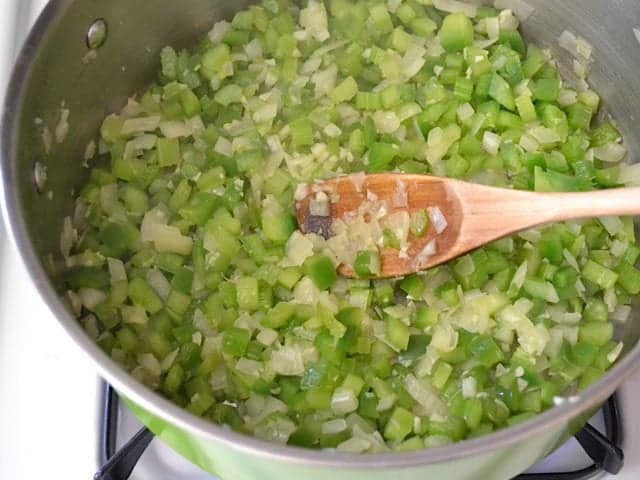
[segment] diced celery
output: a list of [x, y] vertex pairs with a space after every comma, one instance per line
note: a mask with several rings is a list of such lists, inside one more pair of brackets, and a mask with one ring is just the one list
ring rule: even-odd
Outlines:
[[443, 21], [440, 31], [440, 41], [444, 49], [449, 52], [456, 52], [461, 51], [466, 47], [470, 46], [473, 42], [474, 34], [474, 29], [473, 24], [469, 18], [463, 13], [454, 13], [446, 16]]

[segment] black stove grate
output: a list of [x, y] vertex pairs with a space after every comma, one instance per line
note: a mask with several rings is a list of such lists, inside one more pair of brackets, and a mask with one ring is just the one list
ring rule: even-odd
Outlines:
[[[527, 473], [519, 475], [511, 480], [585, 480], [602, 473], [616, 474], [622, 469], [624, 457], [621, 447], [622, 439], [622, 428], [619, 407], [614, 393], [602, 407], [605, 430], [604, 434], [588, 424], [574, 436], [594, 463], [587, 467], [576, 471], [547, 473]], [[107, 384], [104, 389], [104, 397], [100, 444], [100, 461], [102, 465], [93, 480], [127, 480], [144, 452], [155, 436], [146, 428], [142, 428], [120, 449], [116, 450], [117, 427], [119, 400], [117, 392]]]

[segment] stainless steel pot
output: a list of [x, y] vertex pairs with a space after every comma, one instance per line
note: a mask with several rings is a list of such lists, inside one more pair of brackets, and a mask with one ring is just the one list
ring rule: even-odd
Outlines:
[[[188, 46], [207, 30], [214, 21], [230, 16], [247, 3], [216, 0], [109, 0], [52, 0], [36, 23], [17, 62], [6, 99], [2, 135], [2, 210], [18, 250], [39, 292], [66, 331], [87, 354], [101, 374], [128, 398], [133, 409], [160, 437], [204, 469], [232, 480], [300, 478], [313, 479], [340, 478], [359, 479], [408, 478], [503, 479], [517, 474], [554, 449], [597, 406], [601, 404], [640, 363], [640, 304], [636, 304], [631, 320], [615, 333], [626, 342], [622, 358], [603, 379], [576, 397], [527, 422], [484, 437], [440, 448], [411, 453], [360, 456], [308, 450], [271, 444], [233, 432], [193, 416], [138, 383], [110, 359], [87, 336], [59, 297], [56, 266], [60, 263], [58, 241], [63, 216], [71, 214], [73, 189], [81, 186], [88, 173], [81, 163], [86, 144], [96, 136], [102, 117], [123, 107], [128, 96], [150, 82], [158, 65], [158, 52], [164, 45]], [[558, 51], [556, 38], [566, 28], [588, 39], [595, 47], [591, 81], [605, 99], [607, 109], [619, 123], [631, 152], [640, 152], [640, 136], [635, 122], [640, 109], [640, 45], [633, 28], [640, 28], [640, 4], [635, 0], [526, 0], [536, 11], [523, 25], [526, 36], [555, 51], [561, 61], [570, 61]], [[62, 106], [70, 110], [68, 137], [60, 143], [53, 141], [50, 154], [46, 155], [41, 135], [43, 125], [55, 128]], [[90, 54], [89, 46], [100, 44], [100, 38], [85, 39], [96, 19], [104, 19], [108, 29], [105, 44]], [[41, 194], [34, 183], [34, 166], [38, 163], [48, 168], [48, 180]]]

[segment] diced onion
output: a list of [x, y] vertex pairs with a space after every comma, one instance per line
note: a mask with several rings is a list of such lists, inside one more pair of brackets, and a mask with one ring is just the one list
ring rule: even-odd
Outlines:
[[336, 448], [337, 451], [348, 453], [363, 453], [367, 451], [371, 447], [371, 443], [367, 440], [360, 438], [351, 438], [339, 444]]
[[162, 272], [158, 268], [149, 269], [146, 275], [146, 279], [149, 284], [152, 288], [161, 298], [165, 300], [168, 298], [171, 291], [171, 285]]
[[395, 132], [401, 126], [400, 120], [396, 114], [392, 111], [376, 111], [372, 116], [376, 129], [380, 133], [385, 134], [390, 134]]
[[339, 433], [347, 429], [348, 426], [346, 420], [340, 418], [338, 419], [331, 420], [324, 422], [321, 426], [321, 430], [322, 434], [326, 435], [330, 435]]
[[626, 164], [620, 165], [620, 170], [618, 180], [621, 184], [628, 186], [640, 186], [640, 163], [635, 163], [630, 165]]
[[558, 96], [558, 102], [560, 106], [566, 107], [570, 106], [578, 102], [578, 95], [575, 90], [567, 89], [561, 89]]
[[610, 363], [614, 363], [617, 359], [622, 351], [623, 347], [623, 342], [620, 342], [616, 344], [616, 345], [607, 355], [607, 359]]
[[458, 332], [452, 328], [449, 322], [441, 322], [433, 329], [431, 345], [439, 351], [443, 353], [451, 352], [457, 346], [458, 340]]
[[68, 121], [70, 113], [69, 109], [60, 109], [60, 118], [55, 128], [55, 138], [57, 143], [62, 143], [65, 139], [69, 131], [69, 121]]
[[477, 382], [474, 376], [470, 376], [462, 379], [461, 388], [462, 396], [467, 399], [475, 397], [477, 392]]
[[442, 11], [453, 13], [461, 12], [472, 18], [476, 17], [477, 13], [477, 7], [476, 5], [457, 0], [433, 0], [434, 7]]
[[448, 412], [448, 408], [439, 395], [436, 389], [425, 380], [419, 380], [413, 374], [408, 374], [405, 380], [404, 386], [411, 397], [419, 404], [423, 407], [427, 415], [438, 414], [436, 415], [446, 416]]
[[448, 226], [448, 222], [439, 207], [435, 206], [436, 207], [428, 207], [427, 210], [430, 220], [435, 229], [437, 234], [441, 234]]
[[108, 258], [107, 261], [112, 285], [113, 284], [123, 281], [127, 281], [127, 276], [125, 268], [123, 263], [121, 260], [113, 258]]
[[158, 115], [151, 116], [136, 118], [131, 118], [124, 121], [120, 134], [125, 135], [129, 135], [147, 132], [152, 132], [157, 129], [162, 118]]
[[497, 9], [509, 9], [513, 11], [520, 21], [526, 20], [534, 11], [534, 7], [529, 4], [523, 0], [495, 0], [494, 4]]
[[483, 133], [482, 146], [485, 151], [491, 155], [497, 155], [499, 150], [501, 141], [501, 137], [494, 133], [487, 130]]
[[621, 323], [626, 323], [630, 316], [632, 311], [632, 307], [628, 305], [618, 305], [613, 311], [610, 316], [612, 320]]
[[274, 372], [281, 375], [288, 375], [292, 376], [301, 375], [304, 373], [304, 362], [300, 350], [295, 347], [283, 347], [280, 349], [272, 352], [269, 364]]
[[472, 106], [468, 103], [464, 103], [459, 107], [458, 108], [456, 112], [459, 120], [462, 122], [464, 122], [470, 118], [474, 115], [475, 111]]
[[146, 325], [148, 321], [147, 313], [143, 308], [136, 306], [132, 306], [122, 305], [120, 308], [121, 315], [124, 323], [127, 323], [141, 325]]
[[223, 20], [214, 24], [213, 29], [208, 33], [209, 38], [214, 44], [221, 42], [224, 37], [231, 28], [231, 23], [227, 21]]
[[89, 288], [83, 288], [78, 291], [78, 295], [83, 306], [87, 309], [92, 311], [96, 307], [106, 301], [107, 297], [105, 293], [100, 290]]
[[619, 217], [608, 216], [604, 217], [598, 217], [598, 219], [605, 229], [610, 236], [615, 236], [624, 229], [624, 225], [622, 221]]
[[307, 5], [308, 6], [300, 11], [299, 22], [302, 27], [317, 40], [321, 42], [327, 40], [330, 36], [328, 29], [328, 19], [324, 4], [315, 0], [311, 0]]
[[263, 363], [243, 357], [239, 359], [236, 363], [235, 368], [239, 373], [247, 375], [251, 377], [257, 378], [261, 375], [263, 367]]
[[149, 353], [145, 353], [137, 355], [137, 360], [138, 364], [144, 368], [148, 373], [154, 377], [160, 377], [162, 371], [161, 364], [153, 354]]
[[429, 241], [416, 257], [415, 263], [417, 271], [423, 268], [427, 265], [430, 258], [437, 252], [437, 248], [435, 240], [431, 239], [433, 240]]
[[227, 139], [223, 137], [219, 137], [214, 147], [214, 151], [228, 157], [232, 157], [233, 153], [232, 143]]
[[627, 153], [627, 149], [622, 145], [613, 141], [602, 146], [593, 148], [595, 158], [604, 162], [615, 163], [619, 162], [625, 157]]
[[331, 410], [337, 415], [343, 415], [355, 411], [358, 407], [358, 399], [352, 390], [344, 387], [339, 387], [334, 390], [331, 400]]

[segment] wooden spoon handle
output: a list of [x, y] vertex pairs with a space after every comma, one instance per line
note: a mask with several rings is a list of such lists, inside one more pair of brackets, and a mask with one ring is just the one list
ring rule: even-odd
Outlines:
[[475, 248], [489, 241], [526, 229], [552, 222], [590, 217], [619, 215], [623, 216], [640, 215], [640, 188], [625, 188], [573, 193], [541, 193], [483, 187], [457, 181], [454, 188], [461, 203], [461, 214], [463, 218], [457, 248], [463, 250]]
[[629, 216], [640, 215], [640, 188], [621, 188], [589, 192], [540, 194], [550, 206], [555, 206], [552, 220], [556, 221], [597, 216]]

